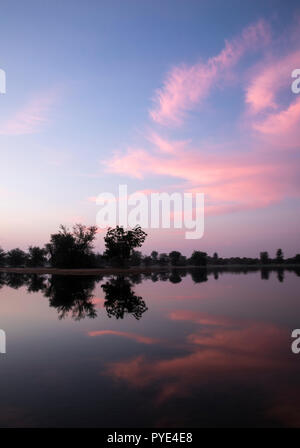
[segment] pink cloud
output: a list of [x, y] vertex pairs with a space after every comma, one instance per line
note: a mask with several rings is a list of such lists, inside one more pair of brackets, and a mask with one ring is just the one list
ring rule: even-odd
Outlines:
[[[299, 197], [298, 167], [292, 161], [272, 158], [268, 158], [257, 150], [243, 154], [239, 153], [217, 155], [208, 153], [205, 148], [195, 149], [174, 144], [173, 151], [167, 154], [157, 148], [152, 153], [148, 151], [131, 149], [123, 155], [117, 155], [107, 163], [107, 167], [110, 172], [141, 178], [155, 175], [168, 176], [182, 179], [184, 183], [183, 187], [185, 191], [206, 193], [206, 212], [210, 214], [216, 214], [263, 207], [281, 200], [287, 196], [294, 197]], [[173, 142], [169, 142], [170, 147]]]
[[53, 105], [54, 105], [58, 98], [58, 92], [53, 90], [38, 95], [26, 104], [26, 105], [16, 112], [14, 116], [0, 124], [0, 135], [19, 135], [32, 134], [40, 132], [44, 129], [45, 125], [49, 123], [49, 114]]
[[[291, 72], [299, 65], [300, 57], [300, 51], [292, 48], [287, 52], [283, 53], [278, 52], [266, 61], [261, 62], [252, 72], [249, 83], [246, 89], [245, 100], [246, 106], [245, 125], [256, 132], [257, 145], [261, 145], [262, 149], [267, 147], [278, 150], [286, 150], [290, 148], [298, 148], [299, 144], [300, 130], [299, 126], [300, 116], [300, 98], [291, 93], [291, 87], [292, 81]], [[288, 104], [282, 101], [283, 93], [285, 98], [291, 98]]]
[[[297, 97], [287, 108], [277, 112], [269, 114], [266, 118], [254, 124], [254, 129], [262, 133], [267, 135], [285, 138], [291, 136], [292, 132], [296, 134], [295, 136], [300, 137], [300, 97]], [[298, 139], [298, 147], [299, 145], [299, 137]]]
[[157, 90], [154, 100], [155, 106], [150, 112], [151, 119], [161, 124], [173, 124], [177, 125], [181, 123], [184, 117], [185, 112], [191, 109], [208, 95], [213, 86], [216, 85], [220, 76], [227, 76], [227, 71], [233, 67], [245, 53], [251, 49], [257, 48], [259, 43], [259, 48], [269, 41], [270, 37], [268, 24], [261, 20], [255, 24], [248, 27], [242, 32], [240, 36], [230, 41], [226, 41], [224, 49], [216, 56], [211, 58], [205, 63], [201, 62], [191, 66], [185, 65], [173, 68], [167, 77], [162, 88]]
[[291, 82], [292, 82], [291, 74], [294, 68], [298, 67], [300, 59], [300, 51], [296, 50], [282, 56], [273, 57], [267, 61], [263, 61], [260, 65], [256, 66], [252, 76], [246, 89], [245, 101], [248, 106], [251, 113], [257, 113], [269, 109], [278, 109], [279, 105], [276, 96], [280, 90], [290, 91]]

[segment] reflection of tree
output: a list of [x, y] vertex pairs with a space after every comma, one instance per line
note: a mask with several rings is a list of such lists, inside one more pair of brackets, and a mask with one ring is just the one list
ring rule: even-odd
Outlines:
[[191, 269], [190, 272], [192, 279], [195, 283], [198, 283], [205, 282], [208, 280], [207, 273], [207, 269], [203, 268], [201, 269]]
[[4, 273], [0, 273], [0, 289], [4, 286], [6, 282], [5, 275]]
[[93, 292], [97, 278], [98, 277], [82, 276], [83, 277], [67, 276], [53, 275], [50, 280], [45, 290], [44, 295], [49, 298], [50, 306], [56, 308], [60, 319], [65, 318], [70, 312], [73, 320], [79, 320], [86, 317], [95, 318], [97, 315], [93, 301]]
[[107, 311], [108, 317], [114, 317], [118, 319], [120, 318], [123, 319], [125, 314], [131, 314], [138, 320], [142, 317], [143, 313], [148, 309], [142, 297], [136, 296], [132, 288], [132, 282], [128, 279], [121, 276], [117, 276], [116, 278], [113, 278], [101, 286], [105, 294], [105, 301], [104, 305]]
[[261, 270], [261, 279], [265, 280], [269, 280], [270, 274], [271, 271], [269, 271], [271, 270], [265, 267], [262, 267]]
[[44, 291], [46, 287], [45, 281], [46, 283], [46, 277], [41, 275], [33, 274], [34, 275], [29, 275], [26, 283], [28, 292], [35, 292]]
[[169, 281], [172, 283], [177, 284], [175, 283], [180, 283], [182, 281], [180, 273], [175, 270], [172, 270], [171, 274], [169, 276]]
[[169, 280], [169, 274], [170, 276], [169, 272], [165, 271], [163, 271], [159, 273], [156, 281], [159, 279], [161, 281], [165, 281]]
[[278, 268], [277, 271], [277, 277], [279, 282], [283, 282], [284, 280], [284, 269], [282, 268]]
[[14, 289], [18, 289], [26, 284], [28, 279], [28, 276], [25, 274], [9, 273], [11, 274], [6, 275], [6, 285]]
[[293, 272], [298, 276], [300, 276], [300, 267], [294, 267]]
[[216, 269], [214, 272], [213, 270], [214, 279], [217, 280], [218, 280], [219, 276], [219, 273]]

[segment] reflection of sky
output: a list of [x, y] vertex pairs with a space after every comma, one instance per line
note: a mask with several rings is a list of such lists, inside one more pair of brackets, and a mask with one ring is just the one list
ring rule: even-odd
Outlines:
[[2, 399], [0, 406], [0, 425], [49, 425], [53, 426], [74, 425], [122, 426], [189, 425], [219, 426], [232, 424], [243, 425], [300, 425], [300, 414], [296, 398], [300, 391], [298, 357], [290, 352], [291, 329], [299, 327], [298, 319], [300, 307], [297, 297], [299, 278], [288, 272], [283, 283], [279, 283], [274, 273], [268, 281], [261, 279], [259, 272], [246, 275], [222, 274], [217, 281], [210, 275], [207, 282], [196, 285], [188, 275], [179, 283], [145, 281], [132, 287], [146, 302], [148, 309], [139, 321], [128, 315], [123, 320], [109, 319], [103, 307], [105, 297], [99, 283], [93, 294], [99, 317], [76, 322], [70, 318], [59, 320], [56, 310], [49, 307], [48, 299], [40, 293], [27, 294], [25, 287], [15, 290], [4, 286], [0, 291], [0, 325], [7, 333], [7, 355], [0, 355], [0, 379]]

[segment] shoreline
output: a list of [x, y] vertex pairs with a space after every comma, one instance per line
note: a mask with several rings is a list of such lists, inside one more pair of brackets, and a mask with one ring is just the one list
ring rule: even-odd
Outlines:
[[159, 271], [159, 272], [179, 269], [182, 270], [198, 269], [203, 270], [203, 269], [210, 270], [237, 268], [242, 269], [260, 269], [267, 268], [271, 269], [273, 268], [277, 269], [280, 268], [287, 269], [296, 267], [300, 268], [300, 264], [294, 264], [284, 265], [280, 264], [266, 265], [257, 264], [253, 265], [233, 264], [229, 265], [218, 265], [196, 266], [161, 266], [141, 267], [119, 268], [108, 267], [104, 268], [87, 268], [83, 269], [81, 268], [77, 269], [57, 268], [30, 268], [22, 267], [18, 268], [8, 267], [0, 267], [0, 273], [18, 273], [22, 274], [53, 275], [104, 275], [125, 274], [147, 273]]

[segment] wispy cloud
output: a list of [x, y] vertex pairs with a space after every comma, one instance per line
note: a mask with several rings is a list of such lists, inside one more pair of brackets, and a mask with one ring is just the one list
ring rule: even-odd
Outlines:
[[252, 154], [240, 155], [235, 154], [218, 156], [209, 154], [203, 154], [203, 150], [192, 150], [187, 146], [181, 150], [174, 151], [166, 160], [165, 154], [150, 154], [146, 151], [132, 149], [122, 156], [117, 156], [109, 162], [109, 169], [113, 172], [138, 177], [158, 175], [175, 177], [185, 181], [185, 190], [205, 192], [207, 200], [207, 212], [211, 214], [231, 212], [248, 209], [263, 207], [283, 199], [286, 195], [299, 196], [299, 183], [297, 179], [297, 170], [292, 161], [274, 160], [268, 160], [256, 153]]
[[38, 133], [42, 131], [49, 122], [49, 117], [52, 107], [57, 101], [59, 96], [57, 90], [53, 90], [41, 93], [40, 93], [30, 100], [22, 107], [10, 118], [0, 124], [0, 135], [21, 135]]
[[220, 76], [224, 77], [229, 69], [233, 68], [234, 66], [246, 52], [252, 49], [260, 48], [270, 40], [270, 34], [269, 27], [265, 21], [261, 20], [255, 24], [248, 27], [236, 38], [230, 41], [226, 41], [224, 49], [218, 55], [211, 58], [205, 63], [201, 62], [191, 66], [185, 65], [174, 67], [167, 76], [162, 88], [157, 90], [154, 99], [154, 107], [150, 112], [151, 118], [156, 122], [163, 125], [178, 124], [182, 123], [186, 111], [192, 109], [195, 105], [200, 103], [210, 92], [213, 86], [218, 84], [218, 79]]

